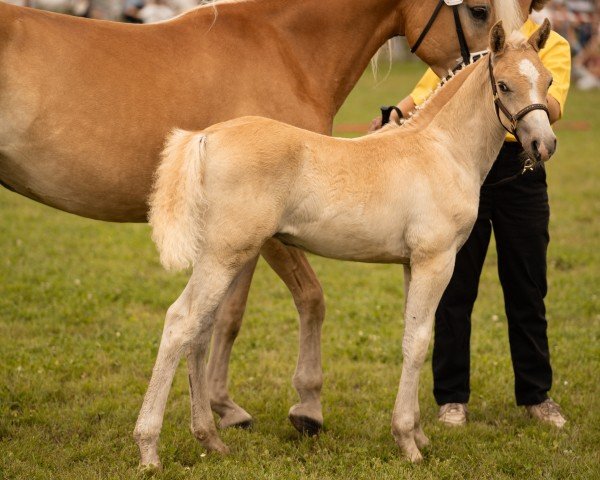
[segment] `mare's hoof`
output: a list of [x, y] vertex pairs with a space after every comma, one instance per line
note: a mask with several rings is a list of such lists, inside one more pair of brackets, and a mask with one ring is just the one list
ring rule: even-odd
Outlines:
[[239, 411], [236, 411], [226, 415], [221, 418], [218, 425], [220, 429], [232, 428], [249, 429], [253, 426], [253, 419], [248, 413], [243, 410]]
[[305, 415], [297, 415], [290, 413], [289, 418], [294, 427], [301, 433], [308, 436], [314, 436], [319, 434], [323, 427], [323, 423], [316, 420]]
[[243, 420], [236, 423], [233, 423], [224, 425], [223, 422], [219, 422], [219, 428], [223, 429], [228, 428], [236, 428], [246, 430], [248, 430], [252, 429], [253, 425], [253, 419], [249, 419], [247, 420]]
[[224, 443], [223, 445], [216, 448], [211, 448], [210, 451], [219, 455], [225, 456], [230, 454], [230, 449]]

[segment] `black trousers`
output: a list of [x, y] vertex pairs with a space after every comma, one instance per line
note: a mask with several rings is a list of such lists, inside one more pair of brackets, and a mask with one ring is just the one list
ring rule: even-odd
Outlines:
[[499, 279], [502, 286], [509, 331], [510, 348], [515, 379], [515, 393], [518, 406], [536, 404], [545, 400], [553, 382], [549, 354], [544, 298], [547, 292], [546, 257], [549, 235], [548, 231], [549, 211], [545, 169], [539, 167], [518, 177], [513, 181], [494, 187], [484, 186], [513, 175], [521, 169], [520, 144], [507, 142], [503, 147], [482, 188], [478, 218], [470, 236], [457, 255], [453, 275], [436, 312], [433, 358], [434, 396], [439, 405], [447, 403], [468, 403], [469, 397], [471, 312], [477, 296], [479, 279], [493, 229], [496, 241]]

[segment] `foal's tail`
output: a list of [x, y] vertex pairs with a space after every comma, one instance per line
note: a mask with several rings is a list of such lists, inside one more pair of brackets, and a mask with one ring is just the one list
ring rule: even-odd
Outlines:
[[206, 153], [206, 138], [204, 134], [175, 129], [168, 137], [166, 146], [162, 154], [162, 160], [155, 174], [155, 181], [150, 200], [149, 222], [153, 230], [152, 237], [159, 251], [161, 262], [166, 269], [183, 269], [193, 265], [198, 257], [203, 234], [206, 205], [203, 188]]

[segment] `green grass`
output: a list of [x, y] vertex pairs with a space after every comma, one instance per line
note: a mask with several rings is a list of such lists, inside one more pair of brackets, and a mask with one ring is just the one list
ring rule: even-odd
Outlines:
[[[495, 248], [490, 249], [473, 318], [471, 423], [465, 428], [452, 430], [437, 426], [429, 360], [423, 371], [420, 395], [425, 429], [432, 441], [424, 463], [414, 467], [400, 458], [390, 434], [390, 418], [401, 368], [402, 302], [401, 267], [342, 263], [314, 257], [310, 259], [324, 286], [328, 308], [323, 338], [325, 380], [323, 398], [326, 429], [319, 438], [301, 438], [287, 421], [287, 410], [297, 399], [290, 382], [297, 352], [297, 320], [291, 299], [285, 288], [261, 259], [250, 296], [246, 319], [232, 359], [231, 390], [236, 400], [256, 417], [253, 431], [228, 430], [221, 434], [233, 452], [227, 459], [204, 454], [189, 432], [189, 405], [185, 364], [180, 366], [169, 398], [160, 449], [165, 471], [156, 477], [168, 479], [331, 478], [351, 479], [396, 478], [425, 479], [600, 478], [600, 361], [599, 338], [600, 232], [599, 165], [600, 93], [571, 92], [566, 119], [589, 121], [591, 131], [559, 131], [559, 151], [548, 166], [552, 213], [548, 298], [549, 334], [555, 377], [552, 394], [571, 421], [561, 433], [534, 423], [514, 404], [513, 381], [501, 292], [497, 278]], [[165, 311], [184, 286], [186, 274], [168, 274], [161, 269], [146, 225], [121, 225], [96, 222], [56, 211], [3, 190], [0, 200], [0, 479], [134, 479], [139, 455], [131, 435], [156, 354]], [[377, 86], [369, 73], [363, 78], [337, 119], [343, 123], [365, 123], [378, 113], [378, 106], [402, 98], [416, 81], [422, 67], [412, 64], [395, 67], [386, 81]]]

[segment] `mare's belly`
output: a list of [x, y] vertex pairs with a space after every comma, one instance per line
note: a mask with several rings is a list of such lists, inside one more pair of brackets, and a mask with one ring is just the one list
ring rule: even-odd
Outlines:
[[39, 151], [15, 156], [0, 153], [0, 184], [24, 196], [47, 205], [67, 212], [94, 219], [121, 222], [146, 222], [147, 206], [146, 202], [152, 179], [152, 169], [133, 169], [123, 168], [124, 159], [115, 159], [114, 164], [92, 157], [79, 158]]

